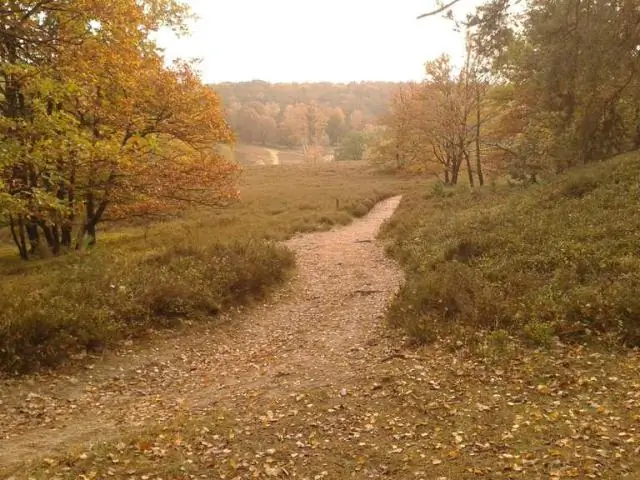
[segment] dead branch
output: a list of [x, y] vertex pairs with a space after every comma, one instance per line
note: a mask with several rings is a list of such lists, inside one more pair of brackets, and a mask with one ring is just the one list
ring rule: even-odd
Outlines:
[[418, 20], [435, 15], [436, 15], [446, 10], [459, 2], [461, 0], [452, 0], [451, 2], [437, 9], [427, 13], [421, 15], [417, 17]]

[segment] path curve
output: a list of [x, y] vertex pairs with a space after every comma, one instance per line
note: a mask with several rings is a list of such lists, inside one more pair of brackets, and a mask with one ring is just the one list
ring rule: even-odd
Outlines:
[[334, 392], [381, 354], [379, 329], [385, 306], [400, 284], [403, 275], [374, 240], [381, 225], [398, 207], [400, 196], [382, 201], [365, 217], [347, 226], [328, 231], [297, 236], [285, 243], [296, 252], [298, 271], [291, 284], [267, 303], [230, 316], [223, 325], [195, 327], [193, 332], [172, 338], [166, 333], [148, 345], [111, 355], [71, 375], [61, 373], [0, 382], [0, 467], [63, 450], [69, 446], [104, 440], [145, 424], [169, 421], [178, 414], [199, 415], [219, 407], [240, 408], [247, 395], [276, 398], [309, 388], [321, 388]]
[[265, 148], [265, 150], [269, 153], [271, 160], [271, 164], [274, 165], [280, 165], [279, 151], [273, 149]]

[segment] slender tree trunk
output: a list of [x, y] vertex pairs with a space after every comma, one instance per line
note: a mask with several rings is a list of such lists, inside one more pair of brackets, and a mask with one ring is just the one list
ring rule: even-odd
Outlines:
[[456, 158], [455, 157], [452, 163], [452, 167], [451, 184], [453, 185], [457, 185], [459, 176], [459, 172], [461, 164], [462, 159]]
[[41, 228], [48, 246], [53, 253], [54, 247], [54, 240], [50, 227], [48, 226], [43, 222], [41, 222], [40, 225]]
[[61, 228], [61, 243], [65, 248], [69, 248], [71, 246], [72, 242], [72, 224], [69, 223], [64, 225]]
[[449, 170], [450, 169], [446, 168], [444, 174], [445, 172], [445, 184], [448, 185], [450, 184], [450, 175]]
[[28, 260], [29, 255], [26, 242], [24, 217], [19, 215], [18, 226], [18, 230], [19, 246], [21, 253], [22, 259]]
[[95, 215], [96, 215], [94, 199], [93, 194], [89, 193], [87, 198], [86, 207], [86, 221], [83, 227], [84, 234], [83, 237], [89, 235], [89, 245], [95, 245], [96, 241], [96, 226]]
[[53, 224], [51, 228], [53, 242], [52, 247], [52, 251], [53, 255], [59, 255], [60, 253], [61, 246], [60, 241], [60, 234], [59, 229], [57, 224]]
[[482, 170], [481, 153], [481, 105], [480, 90], [479, 86], [476, 86], [477, 90], [476, 95], [476, 136], [475, 140], [476, 154], [476, 168], [478, 177], [479, 185], [482, 186], [484, 185], [484, 175]]
[[30, 253], [35, 253], [38, 249], [40, 242], [40, 237], [37, 224], [31, 221], [28, 221], [25, 226], [27, 235], [29, 239], [30, 247]]
[[471, 165], [470, 156], [467, 152], [464, 153], [468, 174], [469, 181], [471, 188], [475, 187], [473, 172]]
[[12, 216], [9, 217], [10, 224], [10, 228], [12, 236], [14, 242], [18, 248], [20, 257], [24, 260], [29, 260], [29, 254], [24, 241], [24, 231], [21, 235], [19, 232], [20, 226], [20, 221], [17, 226]]

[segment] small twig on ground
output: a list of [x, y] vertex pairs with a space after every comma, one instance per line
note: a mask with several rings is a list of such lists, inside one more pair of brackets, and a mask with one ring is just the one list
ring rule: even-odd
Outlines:
[[399, 358], [397, 359], [410, 360], [417, 360], [424, 361], [428, 360], [424, 357], [417, 356], [404, 354], [404, 353], [397, 352], [382, 358], [379, 363], [385, 363], [394, 359]]
[[355, 289], [354, 294], [367, 295], [372, 295], [378, 293], [382, 293], [382, 291], [380, 290], [356, 290]]

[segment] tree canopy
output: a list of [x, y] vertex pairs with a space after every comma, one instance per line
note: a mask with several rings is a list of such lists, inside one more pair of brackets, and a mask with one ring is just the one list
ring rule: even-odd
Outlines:
[[200, 81], [191, 64], [180, 62], [168, 68], [150, 34], [163, 26], [184, 33], [189, 11], [185, 3], [174, 0], [121, 0], [106, 3], [99, 0], [33, 0], [29, 1], [10, 1], [2, 8], [3, 26], [0, 33], [0, 214], [10, 226], [12, 235], [23, 258], [45, 249], [56, 255], [64, 249], [95, 242], [97, 224], [104, 219], [173, 212], [192, 202], [212, 204], [235, 195], [236, 167], [216, 155], [215, 144], [233, 141], [217, 95]]
[[386, 82], [366, 82], [343, 84], [319, 83], [289, 83], [273, 84], [261, 81], [237, 83], [223, 83], [212, 86], [223, 98], [228, 120], [241, 141], [252, 144], [265, 145], [281, 145], [296, 148], [317, 142], [328, 147], [337, 147], [347, 132], [363, 130], [367, 125], [375, 124], [380, 116], [387, 113], [389, 100], [399, 84]]
[[[476, 172], [482, 184], [482, 163], [487, 162], [507, 167], [512, 175], [526, 181], [536, 181], [540, 175], [560, 172], [574, 165], [597, 161], [628, 150], [640, 148], [640, 111], [638, 94], [640, 85], [640, 11], [635, 0], [532, 0], [525, 3], [507, 0], [488, 0], [463, 20], [455, 18], [449, 9], [458, 2], [454, 0], [422, 16], [428, 17], [442, 13], [464, 29], [467, 40], [467, 58], [461, 69], [448, 68], [446, 57], [428, 63], [424, 82], [408, 87], [396, 94], [391, 115], [386, 118], [386, 137], [379, 140], [378, 157], [405, 169], [409, 165], [427, 165], [431, 170], [441, 168], [446, 182], [456, 183], [460, 165], [467, 165], [471, 183]], [[475, 168], [468, 161], [469, 149], [473, 144], [476, 158]]]

